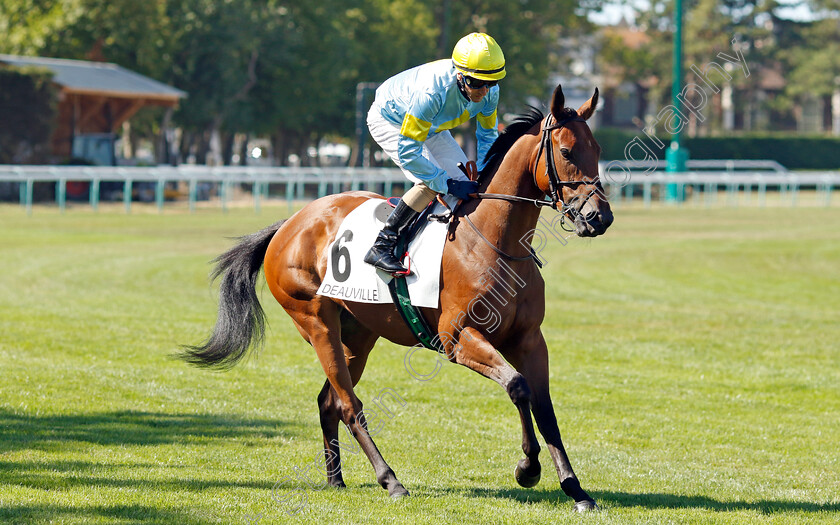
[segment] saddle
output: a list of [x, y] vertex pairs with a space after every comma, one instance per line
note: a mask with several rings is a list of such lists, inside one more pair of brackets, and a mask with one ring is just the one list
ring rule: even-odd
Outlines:
[[[417, 307], [412, 305], [407, 285], [405, 279], [391, 279], [387, 285], [394, 304], [404, 321], [420, 344], [427, 348], [440, 353], [446, 353], [438, 333], [427, 322]], [[445, 223], [449, 223], [461, 201], [452, 208], [441, 198], [432, 201], [407, 229], [407, 235], [403, 235], [398, 242], [395, 251], [398, 258], [403, 259], [399, 254], [407, 254], [407, 247], [413, 237], [431, 220], [435, 220]], [[459, 162], [458, 167], [470, 180], [476, 180], [478, 175], [477, 167], [475, 161], [469, 161], [466, 166]], [[431, 215], [431, 211], [435, 206], [436, 202], [440, 202], [447, 211], [436, 215]], [[396, 207], [400, 198], [392, 197], [386, 200], [391, 206]]]

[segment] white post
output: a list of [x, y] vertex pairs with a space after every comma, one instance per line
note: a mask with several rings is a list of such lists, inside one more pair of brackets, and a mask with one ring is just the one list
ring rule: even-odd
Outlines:
[[[730, 131], [734, 130], [734, 116], [733, 93], [731, 81], [726, 81], [724, 84], [721, 95], [722, 99], [721, 103], [723, 112], [723, 127], [725, 131]], [[730, 71], [734, 68], [731, 63], [727, 62], [725, 66], [726, 71]]]
[[217, 126], [214, 126], [211, 131], [210, 144], [210, 150], [207, 157], [206, 164], [212, 166], [218, 166], [222, 165], [222, 153], [221, 138], [219, 130]]

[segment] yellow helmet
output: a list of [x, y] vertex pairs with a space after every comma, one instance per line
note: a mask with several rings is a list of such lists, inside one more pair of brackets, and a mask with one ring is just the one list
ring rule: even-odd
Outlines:
[[471, 33], [458, 41], [454, 48], [452, 58], [454, 66], [464, 75], [481, 80], [498, 81], [505, 77], [505, 59], [501, 48], [491, 36], [483, 33]]

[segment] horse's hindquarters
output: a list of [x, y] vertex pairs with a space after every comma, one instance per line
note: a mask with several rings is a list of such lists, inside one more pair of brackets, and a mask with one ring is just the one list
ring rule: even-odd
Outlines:
[[310, 203], [287, 220], [274, 236], [266, 252], [264, 263], [265, 276], [269, 288], [276, 299], [289, 313], [302, 307], [305, 302], [315, 300], [327, 267], [326, 249], [335, 237], [343, 219], [362, 202], [378, 195], [368, 192], [347, 192], [318, 199]]

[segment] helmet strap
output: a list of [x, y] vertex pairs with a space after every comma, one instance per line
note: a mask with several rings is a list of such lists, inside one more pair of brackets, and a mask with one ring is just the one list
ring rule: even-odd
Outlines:
[[471, 100], [467, 92], [464, 78], [462, 73], [456, 71], [457, 84], [460, 91], [464, 98], [469, 101]]

